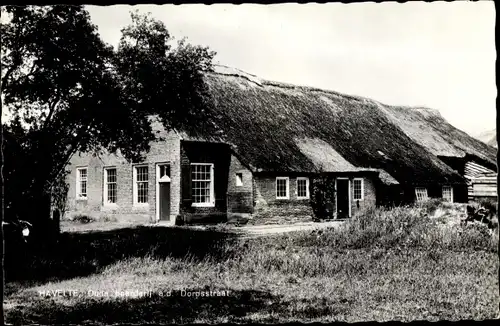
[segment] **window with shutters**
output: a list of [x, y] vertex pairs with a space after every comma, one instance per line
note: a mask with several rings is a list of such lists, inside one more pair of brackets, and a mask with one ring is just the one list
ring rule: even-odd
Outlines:
[[191, 186], [192, 206], [197, 207], [211, 207], [215, 206], [214, 191], [214, 165], [210, 163], [191, 163]]

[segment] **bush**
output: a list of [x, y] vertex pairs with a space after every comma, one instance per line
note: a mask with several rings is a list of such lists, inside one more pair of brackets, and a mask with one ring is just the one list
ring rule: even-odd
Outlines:
[[423, 209], [426, 213], [430, 215], [434, 213], [437, 209], [445, 203], [441, 198], [430, 198], [430, 199], [420, 202], [416, 202], [416, 207], [419, 207]]
[[321, 176], [323, 177], [316, 178], [312, 180], [311, 189], [311, 197], [310, 202], [314, 215], [316, 219], [327, 219], [332, 218], [334, 213], [335, 193], [335, 182], [333, 177], [325, 176]]
[[184, 225], [185, 223], [185, 219], [183, 215], [179, 214], [176, 217], [175, 221], [175, 225], [180, 226]]
[[484, 208], [491, 212], [495, 215], [497, 214], [497, 201], [489, 199], [484, 199], [479, 202], [479, 206]]
[[76, 222], [82, 223], [83, 224], [90, 223], [95, 221], [95, 219], [89, 216], [80, 214], [73, 217], [73, 221]]

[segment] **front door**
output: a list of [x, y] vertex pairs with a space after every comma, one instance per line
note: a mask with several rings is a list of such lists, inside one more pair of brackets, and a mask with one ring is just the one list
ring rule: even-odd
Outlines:
[[159, 217], [161, 221], [169, 221], [170, 219], [170, 182], [161, 182], [159, 185], [159, 201], [160, 199], [159, 208]]
[[347, 179], [337, 179], [337, 184], [336, 182], [337, 188], [337, 218], [348, 218], [349, 216], [349, 180]]
[[157, 189], [156, 200], [157, 218], [161, 221], [169, 221], [170, 219], [170, 171], [170, 167], [168, 163], [159, 163], [156, 168], [157, 178], [157, 184], [156, 191]]

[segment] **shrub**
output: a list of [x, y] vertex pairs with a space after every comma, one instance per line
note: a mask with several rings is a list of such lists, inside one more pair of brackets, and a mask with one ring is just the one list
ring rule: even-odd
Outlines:
[[484, 208], [491, 212], [495, 215], [497, 214], [497, 202], [494, 200], [488, 199], [484, 199], [479, 202], [479, 206]]
[[316, 219], [327, 219], [333, 217], [333, 212], [335, 200], [335, 182], [333, 178], [328, 176], [321, 176], [321, 177], [313, 179], [311, 185], [311, 197], [310, 202], [314, 215]]
[[90, 223], [95, 221], [95, 219], [89, 216], [80, 214], [73, 217], [73, 221], [76, 222], [82, 223], [83, 224]]
[[443, 206], [444, 201], [440, 198], [432, 198], [421, 202], [417, 202], [415, 206], [418, 207], [422, 208], [426, 213], [430, 215], [434, 213], [440, 206]]
[[185, 219], [184, 215], [178, 214], [176, 217], [175, 221], [175, 225], [180, 226], [184, 225], [185, 223]]

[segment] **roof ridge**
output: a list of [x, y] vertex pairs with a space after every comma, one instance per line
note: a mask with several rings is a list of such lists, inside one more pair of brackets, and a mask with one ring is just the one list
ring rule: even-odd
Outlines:
[[[266, 79], [254, 74], [242, 70], [238, 68], [221, 64], [213, 64], [213, 66], [223, 67], [232, 70], [241, 72], [241, 74], [236, 73], [225, 73], [213, 70], [210, 73], [227, 76], [239, 77], [243, 78], [260, 86], [269, 86], [313, 92], [320, 92], [338, 96], [357, 101], [399, 109], [408, 109], [418, 111], [422, 111], [434, 114], [442, 118], [442, 116], [438, 109], [420, 106], [396, 105], [384, 103], [369, 97], [344, 93], [335, 90], [317, 87], [315, 86], [300, 85], [287, 82]], [[247, 76], [250, 76], [254, 78], [248, 78]]]
[[[378, 103], [382, 105], [387, 105], [376, 100], [362, 96], [343, 93], [334, 90], [313, 86], [299, 85], [287, 82], [265, 79], [254, 74], [248, 73], [238, 68], [220, 64], [212, 64], [215, 66], [226, 68], [230, 70], [235, 70], [235, 72], [230, 73], [228, 72], [214, 71], [216, 70], [209, 71], [209, 73], [218, 75], [238, 77], [243, 78], [260, 86], [270, 86], [288, 89], [292, 89], [305, 91], [312, 92], [322, 92], [328, 94], [339, 96], [349, 99], [358, 101], [371, 103], [374, 104]], [[236, 71], [241, 72], [241, 74], [237, 73]], [[250, 79], [248, 76], [254, 77]]]

